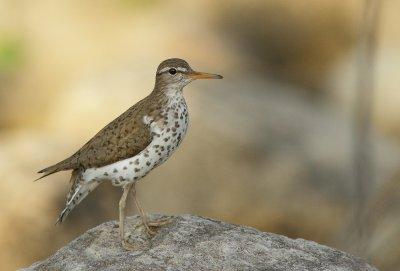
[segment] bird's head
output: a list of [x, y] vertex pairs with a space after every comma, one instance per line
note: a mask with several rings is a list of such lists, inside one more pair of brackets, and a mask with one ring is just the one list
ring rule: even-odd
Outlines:
[[191, 82], [197, 79], [220, 79], [224, 78], [220, 75], [194, 71], [185, 60], [177, 58], [172, 58], [161, 62], [157, 69], [156, 78], [156, 87], [165, 88], [173, 88], [181, 90], [185, 86]]

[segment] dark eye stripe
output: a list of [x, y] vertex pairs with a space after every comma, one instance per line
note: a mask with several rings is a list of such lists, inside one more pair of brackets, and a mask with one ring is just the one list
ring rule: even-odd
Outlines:
[[175, 74], [178, 73], [187, 73], [188, 71], [188, 69], [179, 67], [177, 68], [171, 68], [165, 67], [167, 68], [164, 68], [157, 72], [157, 75], [168, 73], [170, 73], [170, 70], [175, 70]]

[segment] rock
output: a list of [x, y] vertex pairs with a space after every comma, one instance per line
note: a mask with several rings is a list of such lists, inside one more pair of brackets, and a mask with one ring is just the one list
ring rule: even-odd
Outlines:
[[[126, 251], [121, 246], [118, 231], [118, 225], [116, 221], [110, 221], [102, 224], [88, 231], [58, 251], [47, 259], [22, 270], [87, 270], [180, 270], [272, 270], [276, 271], [305, 270], [365, 271], [377, 269], [369, 265], [363, 260], [329, 247], [301, 239], [294, 240], [280, 235], [258, 231], [252, 228], [230, 224], [210, 219], [189, 215], [173, 216], [171, 223], [158, 229], [157, 234], [151, 238], [147, 237], [138, 217], [129, 217], [127, 221], [127, 230], [133, 235], [128, 236], [137, 247], [136, 251]], [[152, 215], [151, 219], [161, 218], [161, 215]]]

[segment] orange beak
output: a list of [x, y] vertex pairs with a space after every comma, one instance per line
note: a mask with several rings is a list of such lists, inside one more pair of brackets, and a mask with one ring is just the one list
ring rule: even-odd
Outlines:
[[193, 71], [188, 74], [190, 78], [195, 79], [221, 79], [224, 77], [222, 76], [217, 74], [213, 74], [201, 72], [200, 72]]

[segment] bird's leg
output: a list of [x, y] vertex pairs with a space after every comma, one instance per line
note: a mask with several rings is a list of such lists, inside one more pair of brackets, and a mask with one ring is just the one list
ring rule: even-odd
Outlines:
[[165, 225], [166, 225], [172, 222], [172, 219], [170, 218], [166, 218], [162, 219], [159, 219], [147, 222], [149, 223], [147, 224], [151, 227], [159, 227]]
[[134, 183], [131, 190], [132, 195], [136, 207], [139, 212], [143, 224], [148, 235], [154, 235], [157, 233], [150, 229], [149, 224], [147, 220], [147, 216], [143, 210], [136, 196], [136, 194], [135, 183]]
[[149, 235], [155, 235], [156, 233], [150, 228], [153, 227], [159, 227], [167, 224], [171, 222], [171, 219], [169, 218], [165, 219], [161, 219], [153, 221], [148, 221], [147, 216], [145, 213], [138, 200], [136, 194], [135, 184], [133, 184], [133, 186], [131, 190], [133, 198], [134, 198], [135, 205], [137, 209], [138, 210], [142, 220], [143, 225], [144, 224], [146, 231]]
[[125, 214], [125, 209], [127, 196], [132, 186], [132, 184], [128, 184], [124, 186], [123, 187], [123, 193], [119, 202], [119, 226], [122, 243], [122, 245], [125, 249], [129, 250], [133, 250], [134, 248], [132, 245], [125, 240], [124, 230]]

